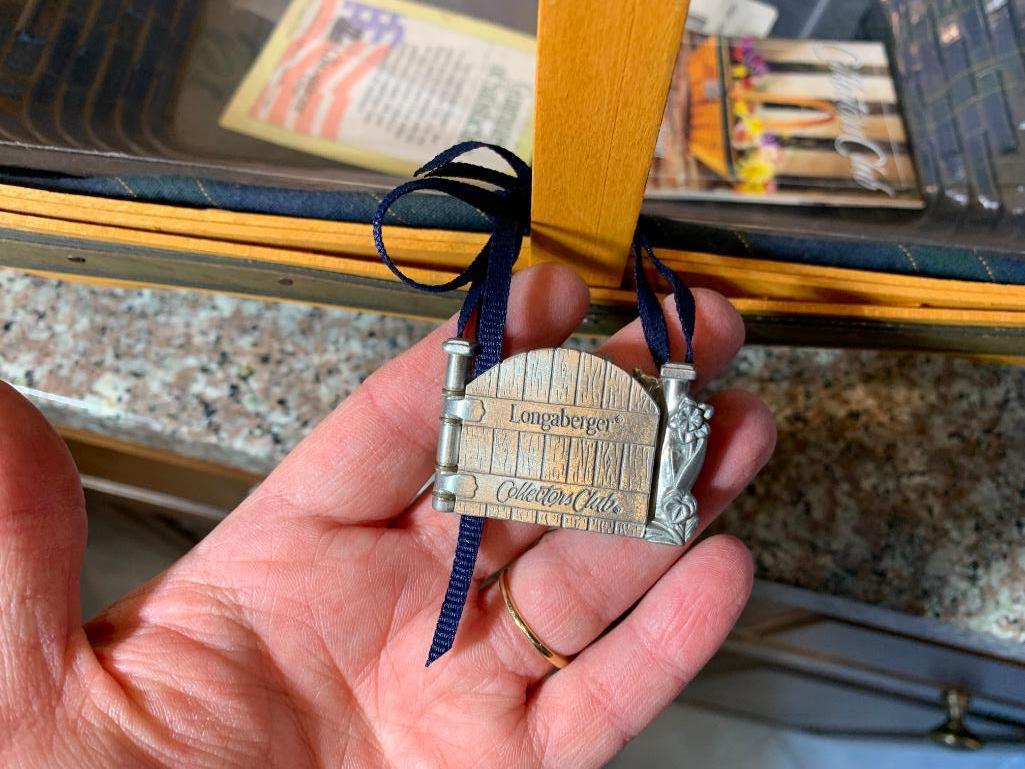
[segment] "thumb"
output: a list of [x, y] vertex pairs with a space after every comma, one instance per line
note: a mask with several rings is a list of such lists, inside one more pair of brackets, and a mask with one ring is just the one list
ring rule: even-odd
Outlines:
[[80, 627], [78, 581], [86, 534], [86, 519], [82, 489], [77, 472], [67, 448], [39, 411], [9, 385], [0, 381], [0, 608], [0, 718], [22, 716], [32, 707], [49, 710], [63, 683], [69, 658], [66, 653], [72, 629]]

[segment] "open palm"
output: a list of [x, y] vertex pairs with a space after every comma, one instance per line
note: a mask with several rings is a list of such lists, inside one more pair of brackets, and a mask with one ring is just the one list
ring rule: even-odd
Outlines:
[[[478, 581], [513, 559], [509, 585], [522, 613], [552, 649], [578, 657], [557, 675], [514, 626], [495, 587], [472, 592], [453, 650], [425, 670], [424, 661], [451, 562], [457, 517], [432, 511], [428, 497], [410, 502], [432, 471], [444, 360], [440, 342], [454, 333], [450, 322], [378, 372], [318, 427], [245, 502], [183, 560], [85, 625], [81, 624], [77, 583], [85, 537], [85, 508], [77, 475], [63, 444], [35, 409], [10, 388], [0, 385], [0, 762], [11, 767], [298, 767], [600, 766], [668, 704], [721, 644], [747, 598], [752, 569], [745, 547], [728, 536], [709, 537], [688, 552], [643, 541], [489, 520], [477, 568]], [[761, 401], [737, 390], [718, 393], [706, 467], [696, 489], [703, 525], [728, 503], [767, 460], [774, 442], [774, 425]], [[510, 304], [507, 351], [558, 344], [579, 322], [588, 302], [585, 286], [567, 269], [541, 266], [517, 275]], [[727, 301], [699, 290], [696, 347], [698, 371], [709, 376], [727, 363], [742, 342], [742, 323]], [[627, 369], [653, 367], [637, 323], [608, 340], [602, 352]], [[608, 633], [602, 632], [636, 603], [632, 611]]]

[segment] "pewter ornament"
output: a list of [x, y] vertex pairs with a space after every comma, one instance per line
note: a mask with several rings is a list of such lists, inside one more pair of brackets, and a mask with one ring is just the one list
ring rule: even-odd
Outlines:
[[464, 340], [451, 340], [444, 345], [449, 358], [444, 388], [434, 493], [434, 508], [449, 512], [645, 538], [665, 544], [680, 545], [696, 533], [698, 526], [696, 503], [690, 491], [704, 457], [711, 408], [689, 398], [688, 385], [695, 375], [693, 366], [674, 364], [663, 366], [660, 381], [648, 376], [643, 382], [600, 356], [564, 348], [535, 350], [512, 357], [467, 384], [466, 376], [475, 348]]

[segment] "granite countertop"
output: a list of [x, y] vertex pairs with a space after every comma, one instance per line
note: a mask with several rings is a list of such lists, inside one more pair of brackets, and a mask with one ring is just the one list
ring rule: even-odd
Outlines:
[[[1014, 642], [1025, 638], [1025, 369], [929, 354], [748, 347], [714, 387], [744, 387], [760, 394], [772, 408], [779, 425], [779, 449], [768, 467], [724, 515], [719, 526], [743, 538], [754, 551], [759, 577], [948, 623]], [[53, 421], [262, 473], [271, 469], [304, 434], [373, 370], [427, 332], [428, 323], [347, 311], [190, 292], [89, 287], [0, 270], [0, 376], [28, 393]]]

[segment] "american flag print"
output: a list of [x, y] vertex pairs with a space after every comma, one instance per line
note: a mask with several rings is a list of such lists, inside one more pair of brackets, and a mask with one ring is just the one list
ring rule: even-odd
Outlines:
[[302, 134], [332, 140], [339, 140], [343, 120], [350, 107], [354, 89], [379, 66], [403, 39], [405, 32], [404, 21], [398, 14], [353, 0], [319, 0], [311, 3], [299, 25], [297, 33], [283, 54], [279, 64], [250, 109], [250, 117]]
[[395, 175], [409, 175], [432, 155], [461, 140], [472, 139], [496, 143], [529, 157], [532, 130], [535, 41], [530, 35], [413, 0], [292, 0], [219, 119], [222, 127], [291, 149]]

